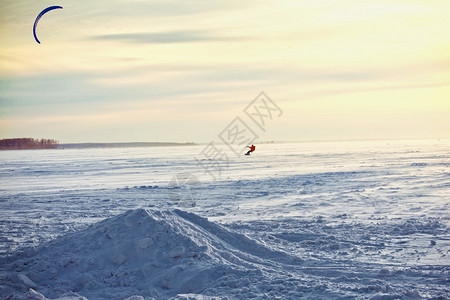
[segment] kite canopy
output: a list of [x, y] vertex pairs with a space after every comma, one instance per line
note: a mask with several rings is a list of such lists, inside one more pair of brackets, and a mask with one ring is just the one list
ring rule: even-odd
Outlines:
[[38, 38], [37, 37], [36, 32], [36, 28], [39, 21], [42, 17], [43, 15], [52, 10], [57, 9], [63, 9], [63, 7], [59, 6], [50, 6], [42, 11], [37, 17], [34, 23], [33, 30], [33, 34], [36, 41], [40, 44], [40, 42]]

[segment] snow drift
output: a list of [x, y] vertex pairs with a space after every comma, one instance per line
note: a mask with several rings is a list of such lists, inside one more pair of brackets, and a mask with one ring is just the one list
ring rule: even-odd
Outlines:
[[261, 277], [263, 272], [268, 272], [279, 263], [293, 264], [299, 262], [287, 254], [270, 250], [243, 235], [236, 233], [196, 215], [179, 210], [164, 211], [136, 209], [92, 225], [84, 230], [64, 236], [36, 249], [31, 249], [8, 258], [5, 263], [10, 272], [6, 279], [7, 285], [2, 287], [2, 294], [17, 292], [36, 299], [61, 297], [67, 299], [71, 297], [82, 299], [82, 296], [94, 299], [123, 299], [135, 295], [160, 299], [185, 294], [196, 294], [228, 284], [230, 280], [252, 276]]

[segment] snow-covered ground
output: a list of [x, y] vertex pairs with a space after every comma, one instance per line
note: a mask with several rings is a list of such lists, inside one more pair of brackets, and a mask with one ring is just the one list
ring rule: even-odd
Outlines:
[[[365, 299], [449, 299], [450, 293], [450, 140], [338, 142], [258, 145], [252, 156], [231, 157], [229, 168], [215, 181], [198, 166], [195, 159], [206, 146], [160, 148], [6, 151], [0, 153], [0, 299], [135, 299], [314, 299], [358, 298]], [[201, 186], [173, 188], [171, 179], [178, 174], [193, 174], [200, 180]], [[174, 200], [174, 193], [194, 193], [196, 202]]]

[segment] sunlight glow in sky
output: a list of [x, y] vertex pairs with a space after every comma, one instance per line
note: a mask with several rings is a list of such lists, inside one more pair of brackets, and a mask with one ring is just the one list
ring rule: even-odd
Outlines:
[[[260, 140], [319, 140], [405, 138], [450, 138], [450, 0], [419, 1], [293, 0], [270, 1], [138, 0], [19, 1], [5, 0], [0, 5], [0, 138], [24, 137], [51, 138], [66, 142], [188, 141], [205, 142], [217, 140], [217, 136], [262, 90], [284, 110], [283, 116], [271, 123]], [[41, 19], [38, 27], [39, 45], [33, 39], [32, 26], [39, 12], [50, 5], [62, 5], [63, 9], [50, 12]]]

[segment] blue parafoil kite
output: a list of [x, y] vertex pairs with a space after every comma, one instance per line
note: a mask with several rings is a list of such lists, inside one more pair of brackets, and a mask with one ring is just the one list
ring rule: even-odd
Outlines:
[[34, 23], [33, 30], [33, 34], [36, 41], [40, 44], [40, 42], [38, 38], [37, 37], [36, 32], [36, 28], [39, 21], [44, 14], [52, 10], [57, 9], [61, 9], [64, 7], [58, 6], [50, 6], [42, 11], [37, 17]]

